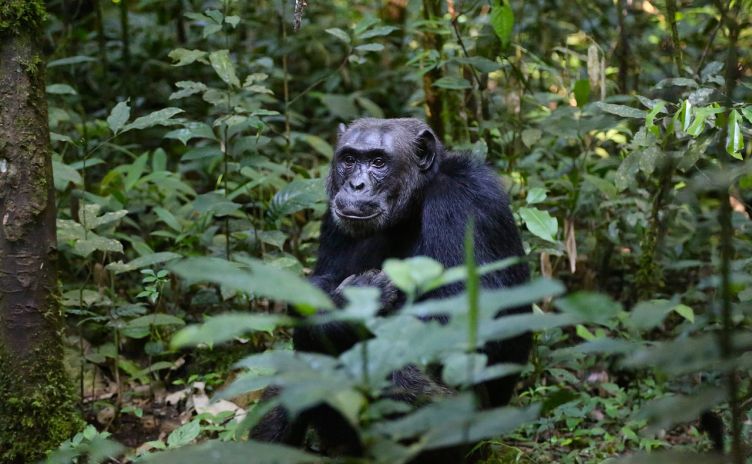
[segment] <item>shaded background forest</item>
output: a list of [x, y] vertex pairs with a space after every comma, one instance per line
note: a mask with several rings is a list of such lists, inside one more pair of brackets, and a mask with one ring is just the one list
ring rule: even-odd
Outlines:
[[[315, 261], [320, 218], [325, 206], [323, 184], [338, 123], [361, 117], [424, 117], [449, 147], [481, 157], [497, 169], [509, 191], [534, 275], [561, 281], [528, 289], [540, 316], [571, 315], [568, 321], [541, 319], [524, 327], [538, 329], [535, 351], [518, 390], [515, 406], [542, 405], [538, 413], [495, 425], [486, 436], [494, 452], [489, 462], [598, 462], [611, 457], [659, 449], [705, 452], [713, 446], [697, 420], [705, 410], [704, 428], [725, 421], [726, 447], [737, 451], [750, 436], [749, 324], [752, 295], [752, 175], [750, 171], [752, 28], [749, 1], [544, 0], [516, 2], [458, 0], [310, 1], [170, 1], [50, 0], [44, 43], [48, 55], [47, 88], [57, 201], [62, 297], [68, 328], [68, 356], [89, 428], [63, 447], [68, 456], [123, 444], [132, 458], [210, 438], [229, 440], [248, 432], [231, 419], [237, 408], [252, 411], [258, 388], [237, 386], [219, 410], [206, 410], [205, 399], [236, 379], [233, 362], [270, 348], [289, 350], [288, 320], [222, 318], [175, 334], [180, 328], [232, 311], [283, 316], [283, 300], [304, 306], [314, 300], [295, 300], [296, 281], [245, 273], [233, 280], [226, 261], [179, 261], [183, 257], [210, 256], [252, 268], [260, 262], [289, 274], [306, 275]], [[419, 292], [427, 269], [418, 263], [410, 284]], [[343, 399], [342, 410], [365, 414], [362, 403]], [[180, 462], [207, 462], [187, 451]], [[400, 462], [384, 453], [380, 462]]]

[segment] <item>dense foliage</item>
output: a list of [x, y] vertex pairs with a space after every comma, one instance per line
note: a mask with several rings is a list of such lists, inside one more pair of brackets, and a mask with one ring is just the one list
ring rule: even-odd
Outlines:
[[[63, 296], [69, 329], [69, 356], [89, 426], [51, 455], [50, 462], [103, 462], [124, 452], [132, 461], [171, 462], [317, 462], [315, 436], [308, 451], [246, 441], [248, 431], [269, 406], [256, 406], [260, 391], [270, 383], [286, 387], [276, 400], [294, 413], [323, 400], [342, 412], [362, 433], [371, 462], [398, 463], [425, 449], [485, 440], [491, 462], [596, 462], [646, 452], [671, 451], [655, 462], [689, 462], [680, 452], [706, 453], [719, 421], [725, 423], [727, 453], [739, 464], [751, 434], [749, 358], [752, 290], [752, 215], [751, 127], [752, 2], [609, 0], [503, 2], [499, 0], [255, 1], [56, 0], [47, 3], [48, 82]], [[400, 315], [376, 319], [374, 290], [352, 289], [348, 307], [328, 317], [361, 319], [377, 336], [338, 357], [292, 355], [286, 307], [306, 315], [333, 303], [303, 279], [315, 260], [320, 218], [326, 204], [323, 185], [338, 123], [361, 116], [425, 118], [448, 146], [485, 159], [505, 179], [535, 278], [525, 287], [491, 291], [471, 289], [452, 300], [412, 303], [423, 293], [449, 281], [477, 281], [485, 266], [447, 269], [428, 259], [386, 262], [385, 271], [410, 300]], [[460, 392], [416, 409], [378, 397], [388, 373], [409, 363], [425, 368], [442, 361], [442, 379]], [[488, 339], [512, 336], [535, 329], [536, 347], [529, 366], [487, 366], [474, 349]], [[467, 390], [472, 384], [524, 368], [513, 406], [477, 413]], [[499, 304], [536, 303], [535, 313], [493, 321], [492, 314]], [[451, 312], [451, 324], [420, 324], [413, 316]]]

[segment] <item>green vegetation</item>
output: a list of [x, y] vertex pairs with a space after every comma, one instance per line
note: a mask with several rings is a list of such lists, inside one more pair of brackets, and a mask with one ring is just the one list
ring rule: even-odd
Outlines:
[[[268, 408], [256, 403], [266, 385], [285, 385], [275, 402], [297, 412], [324, 400], [340, 411], [364, 437], [369, 463], [399, 463], [422, 450], [482, 440], [491, 463], [691, 462], [713, 462], [713, 422], [723, 422], [724, 451], [733, 464], [743, 464], [752, 436], [750, 344], [752, 288], [752, 33], [751, 1], [556, 0], [523, 2], [472, 0], [297, 1], [134, 1], [56, 0], [48, 2], [46, 77], [58, 217], [59, 275], [67, 324], [66, 348], [88, 426], [58, 447], [43, 443], [51, 462], [107, 462], [111, 455], [127, 462], [185, 463], [320, 462], [315, 435], [307, 451], [248, 441], [248, 432]], [[338, 124], [363, 116], [424, 118], [451, 149], [464, 150], [494, 166], [508, 189], [534, 277], [524, 288], [464, 293], [450, 309], [435, 301], [413, 303], [389, 318], [377, 318], [374, 290], [351, 289], [347, 307], [330, 317], [362, 320], [377, 336], [338, 357], [292, 354], [289, 329], [300, 321], [286, 311], [309, 315], [333, 303], [305, 280], [315, 262], [321, 216], [326, 207], [324, 185]], [[473, 351], [485, 341], [529, 331], [536, 331], [534, 353], [524, 369], [517, 396], [508, 408], [478, 413], [468, 392], [474, 382], [504, 373]], [[387, 374], [409, 363], [428, 370], [442, 361], [441, 379], [460, 393], [415, 409], [378, 398]], [[480, 278], [484, 267], [445, 269], [429, 259], [390, 262], [385, 272], [413, 300], [443, 282]], [[11, 18], [38, 21], [33, 2], [12, 1], [0, 6], [0, 35]], [[500, 304], [534, 304], [535, 313], [494, 321], [493, 314]], [[451, 312], [448, 325], [418, 323], [414, 316]]]

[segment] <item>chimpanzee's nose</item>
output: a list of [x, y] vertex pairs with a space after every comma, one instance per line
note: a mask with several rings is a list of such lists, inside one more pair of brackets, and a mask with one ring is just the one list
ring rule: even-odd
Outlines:
[[349, 181], [349, 185], [352, 189], [356, 191], [363, 190], [365, 186], [365, 182], [364, 181], [356, 180], [355, 182], [351, 181]]

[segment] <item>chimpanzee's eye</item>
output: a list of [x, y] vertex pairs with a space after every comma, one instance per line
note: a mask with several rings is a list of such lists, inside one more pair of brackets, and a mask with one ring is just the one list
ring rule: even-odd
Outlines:
[[349, 167], [355, 164], [355, 159], [353, 156], [349, 155], [345, 157], [344, 156], [343, 162], [344, 160], [345, 165]]
[[385, 163], [386, 162], [382, 159], [384, 158], [374, 158], [371, 163], [373, 167], [380, 168], [384, 167]]

